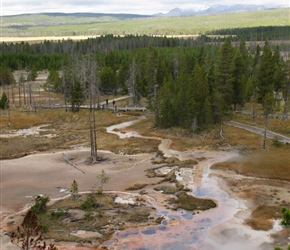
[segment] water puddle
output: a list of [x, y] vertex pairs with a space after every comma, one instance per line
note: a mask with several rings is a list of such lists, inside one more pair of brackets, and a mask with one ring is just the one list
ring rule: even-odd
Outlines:
[[[183, 169], [176, 173], [177, 179], [183, 184], [192, 190], [189, 194], [201, 198], [208, 198], [214, 200], [218, 205], [217, 207], [203, 212], [195, 211], [190, 212], [180, 209], [177, 211], [172, 211], [158, 206], [151, 197], [151, 204], [155, 207], [159, 217], [163, 217], [163, 222], [159, 225], [140, 228], [128, 229], [114, 234], [111, 240], [102, 244], [109, 249], [128, 249], [151, 250], [162, 249], [166, 250], [175, 249], [185, 250], [190, 249], [207, 250], [226, 250], [230, 249], [241, 250], [249, 249], [254, 250], [260, 250], [265, 249], [263, 244], [272, 242], [269, 231], [256, 231], [243, 224], [243, 219], [238, 217], [237, 214], [246, 213], [247, 209], [244, 201], [234, 199], [228, 193], [221, 189], [218, 183], [217, 178], [213, 176], [214, 170], [209, 169], [211, 165], [217, 162], [227, 161], [239, 155], [231, 152], [210, 152], [196, 151], [184, 153], [167, 149], [167, 154], [169, 152], [184, 158], [199, 158], [201, 157], [207, 160], [201, 161], [191, 169]], [[108, 128], [106, 132], [117, 134], [120, 138], [135, 137], [143, 137], [135, 132], [122, 133], [113, 130], [127, 127], [138, 121], [132, 121], [116, 125]], [[276, 232], [281, 229], [278, 222], [270, 233]], [[168, 171], [168, 169], [164, 168], [158, 171]]]
[[[4, 138], [19, 137], [26, 137], [30, 135], [37, 135], [39, 136], [41, 132], [53, 131], [50, 129], [46, 129], [44, 128], [50, 125], [40, 125], [42, 126], [37, 126], [25, 129], [16, 130], [12, 130], [5, 134], [0, 134], [0, 138]], [[54, 137], [56, 137], [56, 135], [48, 134], [44, 134], [40, 136], [51, 138]]]

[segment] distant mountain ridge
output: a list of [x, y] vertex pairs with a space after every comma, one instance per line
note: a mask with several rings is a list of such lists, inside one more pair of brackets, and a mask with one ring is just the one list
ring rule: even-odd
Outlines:
[[[167, 13], [166, 14], [160, 13], [154, 14], [154, 16], [188, 16], [202, 14], [209, 14], [216, 13], [229, 12], [250, 11], [263, 10], [275, 8], [277, 7], [272, 7], [261, 5], [249, 4], [251, 5], [243, 4], [236, 4], [234, 5], [217, 5], [205, 6], [194, 9], [183, 10], [179, 8], [178, 7], [171, 10]], [[278, 5], [277, 8], [279, 8]]]

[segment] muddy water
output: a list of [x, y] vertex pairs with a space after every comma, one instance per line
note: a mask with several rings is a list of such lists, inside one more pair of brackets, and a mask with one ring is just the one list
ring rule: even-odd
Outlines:
[[[280, 229], [278, 221], [272, 231], [255, 231], [243, 224], [244, 217], [248, 216], [245, 201], [239, 200], [233, 198], [219, 186], [218, 180], [213, 176], [214, 170], [210, 170], [210, 166], [215, 163], [229, 160], [237, 156], [237, 153], [225, 152], [220, 152], [196, 151], [184, 153], [167, 149], [166, 153], [170, 152], [173, 155], [179, 158], [199, 158], [204, 157], [206, 160], [200, 162], [191, 169], [185, 169], [181, 172], [177, 173], [177, 179], [192, 190], [191, 194], [198, 197], [209, 198], [216, 201], [218, 205], [216, 208], [203, 212], [194, 211], [190, 212], [182, 210], [172, 211], [159, 207], [152, 200], [152, 205], [156, 208], [159, 216], [164, 218], [160, 225], [143, 228], [130, 229], [115, 233], [110, 241], [105, 242], [103, 245], [111, 249], [128, 249], [151, 250], [162, 249], [166, 250], [175, 249], [185, 250], [189, 249], [206, 250], [225, 250], [229, 249], [242, 250], [258, 250], [273, 249], [271, 244], [270, 234]], [[112, 132], [123, 138], [133, 136], [142, 137], [135, 133], [122, 133], [114, 131], [115, 128], [121, 128], [129, 126], [133, 123], [127, 122], [122, 124], [108, 128], [107, 132]]]
[[[21, 137], [20, 136], [26, 137], [30, 135], [40, 135], [41, 132], [52, 131], [44, 128], [50, 125], [40, 125], [42, 126], [37, 126], [25, 129], [15, 130], [10, 131], [8, 134], [0, 134], [0, 138]], [[52, 137], [55, 135], [47, 134], [42, 136], [48, 137]]]

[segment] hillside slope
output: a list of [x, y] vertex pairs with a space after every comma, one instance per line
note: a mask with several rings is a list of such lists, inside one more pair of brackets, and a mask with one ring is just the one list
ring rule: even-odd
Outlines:
[[2, 36], [59, 36], [88, 35], [93, 36], [110, 34], [119, 35], [126, 35], [130, 34], [137, 35], [184, 35], [201, 34], [210, 31], [227, 28], [267, 26], [284, 26], [289, 25], [289, 7], [282, 9], [277, 9], [245, 12], [225, 13], [179, 17], [153, 17], [134, 15], [101, 15], [86, 13], [88, 14], [46, 14], [24, 15], [3, 17], [2, 24]]

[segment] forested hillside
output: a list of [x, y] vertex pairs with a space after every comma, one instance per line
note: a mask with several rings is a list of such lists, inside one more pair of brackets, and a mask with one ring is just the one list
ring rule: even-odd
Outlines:
[[[37, 44], [22, 43], [18, 44], [0, 44], [0, 82], [3, 93], [8, 85], [23, 89], [29, 80], [33, 80], [39, 70], [48, 70], [49, 74], [45, 90], [62, 94], [66, 102], [70, 103], [73, 111], [78, 111], [81, 104], [87, 99], [94, 100], [99, 96], [106, 94], [130, 94], [136, 106], [141, 98], [146, 98], [148, 102], [148, 108], [155, 112], [155, 125], [162, 127], [179, 126], [193, 131], [208, 129], [215, 125], [222, 124], [232, 111], [241, 107], [247, 102], [258, 103], [262, 105], [265, 116], [279, 111], [287, 118], [289, 104], [290, 82], [289, 84], [290, 64], [288, 55], [289, 47], [289, 41], [281, 40], [279, 44], [270, 40], [259, 43], [255, 40], [247, 41], [233, 37], [215, 39], [203, 36], [196, 39], [137, 36], [116, 37], [112, 35], [76, 42], [70, 40], [54, 42], [47, 41]], [[25, 69], [28, 73], [17, 79], [13, 78], [12, 72], [18, 69]], [[279, 37], [289, 37], [286, 28], [278, 28], [277, 33], [283, 34]], [[251, 33], [258, 32], [258, 28]], [[268, 37], [266, 32], [263, 37]], [[256, 37], [262, 35], [257, 33]]]

